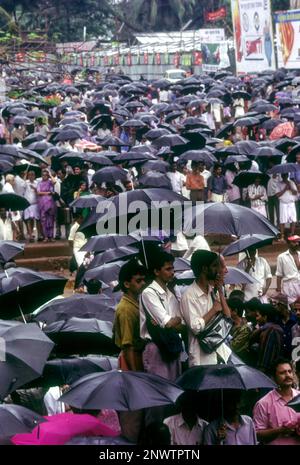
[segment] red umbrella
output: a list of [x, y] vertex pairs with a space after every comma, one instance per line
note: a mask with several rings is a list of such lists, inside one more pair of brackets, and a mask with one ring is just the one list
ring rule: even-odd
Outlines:
[[288, 122], [280, 124], [274, 128], [270, 135], [270, 140], [275, 140], [279, 139], [283, 137], [291, 137], [291, 138], [295, 136], [295, 127], [293, 122]]

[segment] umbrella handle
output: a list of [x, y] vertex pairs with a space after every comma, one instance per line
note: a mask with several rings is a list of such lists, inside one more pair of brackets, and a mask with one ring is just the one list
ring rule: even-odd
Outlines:
[[26, 325], [27, 323], [27, 322], [25, 318], [24, 314], [20, 305], [21, 304], [18, 304], [19, 310], [21, 314], [23, 320]]
[[142, 245], [143, 251], [145, 262], [146, 267], [148, 270], [148, 264], [145, 248], [144, 242], [141, 232], [140, 234]]

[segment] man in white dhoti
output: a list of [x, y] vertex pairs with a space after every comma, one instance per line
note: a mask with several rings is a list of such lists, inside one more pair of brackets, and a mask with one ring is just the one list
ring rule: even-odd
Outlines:
[[262, 185], [262, 180], [260, 176], [258, 175], [255, 179], [255, 180], [254, 184], [249, 185], [248, 188], [248, 196], [250, 200], [251, 204], [251, 209], [255, 210], [260, 213], [264, 216], [267, 217], [266, 207], [266, 203], [268, 199], [267, 194], [266, 188]]
[[279, 200], [279, 211], [280, 223], [281, 241], [284, 241], [284, 232], [285, 224], [290, 224], [290, 234], [292, 237], [295, 233], [295, 228], [297, 220], [297, 216], [295, 203], [297, 200], [297, 196], [298, 192], [295, 182], [288, 179], [288, 174], [282, 174], [282, 181], [279, 181], [276, 195]]
[[278, 256], [277, 261], [277, 267], [276, 271], [277, 281], [277, 291], [282, 293], [288, 297], [289, 304], [295, 302], [300, 295], [300, 255], [299, 248], [300, 236], [292, 236], [287, 239], [289, 249]]

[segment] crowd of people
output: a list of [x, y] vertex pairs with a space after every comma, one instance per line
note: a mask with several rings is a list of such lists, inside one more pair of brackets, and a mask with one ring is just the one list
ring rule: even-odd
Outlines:
[[[300, 444], [300, 416], [287, 403], [299, 395], [300, 371], [297, 347], [300, 336], [300, 240], [296, 228], [299, 221], [300, 167], [298, 76], [283, 69], [254, 77], [246, 76], [237, 78], [226, 72], [213, 75], [192, 76], [173, 86], [165, 80], [134, 81], [123, 75], [108, 75], [105, 82], [97, 83], [92, 74], [83, 82], [74, 73], [62, 82], [53, 82], [46, 76], [33, 88], [24, 90], [24, 98], [2, 104], [0, 146], [1, 194], [16, 194], [26, 199], [29, 205], [23, 210], [0, 208], [0, 241], [54, 242], [63, 238], [68, 239], [74, 251], [69, 270], [76, 273], [74, 293], [113, 297], [115, 305], [112, 340], [119, 351], [118, 366], [121, 370], [153, 374], [175, 383], [182, 374], [195, 367], [227, 365], [255, 369], [274, 380], [274, 389], [247, 391], [219, 387], [218, 392], [189, 388], [178, 398], [175, 407], [159, 407], [107, 414], [114, 425], [107, 436], [120, 434], [132, 443], [188, 445], [215, 444]], [[157, 188], [170, 191], [184, 198], [202, 204], [230, 204], [247, 208], [278, 230], [278, 236], [273, 233], [273, 247], [287, 247], [277, 258], [275, 274], [267, 259], [258, 253], [264, 237], [242, 249], [236, 266], [250, 278], [242, 284], [225, 284], [228, 270], [224, 256], [213, 251], [203, 234], [189, 235], [186, 231], [166, 234], [159, 230], [154, 243], [144, 241], [133, 259], [124, 255], [116, 279], [104, 280], [96, 265], [99, 249], [89, 246], [90, 235], [88, 231], [97, 201], [113, 200], [124, 193]], [[228, 331], [219, 344], [208, 350], [203, 336], [218, 317], [228, 324]], [[44, 401], [50, 415], [60, 415], [73, 408], [58, 401], [61, 394], [61, 386], [46, 394]], [[188, 282], [178, 276], [178, 263], [184, 263], [193, 273]], [[47, 95], [59, 103], [50, 107], [45, 102]], [[98, 420], [105, 423], [106, 412], [102, 411]], [[1, 263], [5, 273], [12, 264]], [[22, 76], [17, 76], [18, 86], [22, 88]]]

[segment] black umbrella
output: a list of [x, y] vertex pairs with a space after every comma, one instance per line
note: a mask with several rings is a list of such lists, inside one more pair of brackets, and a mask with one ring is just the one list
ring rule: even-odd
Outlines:
[[270, 175], [275, 174], [280, 174], [295, 173], [299, 171], [300, 171], [300, 165], [297, 163], [286, 163], [278, 165], [272, 167], [268, 172]]
[[138, 129], [147, 127], [146, 124], [141, 121], [137, 119], [131, 119], [120, 125], [123, 127], [129, 127], [138, 128]]
[[53, 343], [43, 333], [36, 324], [25, 324], [13, 321], [2, 321], [0, 323], [0, 328], [1, 346], [2, 350], [0, 366], [0, 399], [4, 399], [8, 394], [14, 391], [26, 383], [40, 376], [46, 361], [53, 347]]
[[[253, 284], [258, 282], [256, 279], [243, 270], [236, 267], [227, 266], [227, 272], [224, 277], [224, 284], [227, 285]], [[179, 284], [190, 284], [194, 281], [195, 277], [192, 270], [187, 270], [182, 272], [176, 273], [176, 282]]]
[[25, 116], [15, 116], [13, 120], [13, 124], [22, 125], [30, 125], [35, 123], [29, 118]]
[[1, 193], [0, 196], [0, 208], [4, 208], [7, 210], [15, 211], [24, 210], [31, 205], [30, 204], [24, 197], [23, 197], [13, 193]]
[[113, 162], [108, 158], [99, 153], [100, 154], [96, 154], [91, 152], [86, 152], [85, 155], [84, 161], [85, 161], [96, 164], [102, 166], [113, 166]]
[[81, 196], [70, 203], [70, 207], [75, 208], [96, 208], [101, 201], [106, 200], [103, 196], [94, 194], [90, 194], [90, 195]]
[[47, 421], [44, 417], [24, 407], [19, 405], [9, 404], [2, 404], [0, 407], [0, 438], [14, 436], [15, 434], [22, 433], [31, 432], [34, 427], [39, 424]]
[[167, 146], [172, 147], [174, 147], [180, 145], [184, 145], [190, 142], [177, 134], [172, 134], [170, 135], [165, 135], [158, 138], [153, 141], [153, 145], [158, 148]]
[[181, 155], [179, 158], [180, 161], [186, 161], [190, 160], [200, 162], [202, 162], [209, 166], [212, 166], [214, 162], [217, 162], [217, 159], [214, 157], [215, 156], [206, 150], [189, 150]]
[[20, 158], [17, 147], [16, 147], [12, 145], [5, 144], [0, 146], [0, 157], [1, 159], [1, 155], [8, 155], [13, 157]]
[[132, 151], [118, 155], [114, 158], [114, 163], [122, 163], [128, 161], [141, 161], [154, 160], [158, 160], [156, 159], [158, 158], [151, 153], [144, 152], [144, 153], [141, 152]]
[[103, 183], [103, 182], [115, 184], [116, 180], [126, 181], [128, 178], [128, 174], [126, 171], [121, 168], [117, 167], [105, 167], [95, 173], [92, 178], [92, 181], [99, 185]]
[[234, 178], [233, 183], [234, 184], [239, 187], [242, 188], [246, 187], [252, 184], [254, 184], [256, 178], [258, 177], [261, 179], [261, 183], [265, 185], [267, 184], [270, 178], [267, 174], [257, 171], [242, 171]]
[[233, 126], [236, 127], [252, 127], [259, 124], [260, 122], [260, 120], [258, 118], [254, 117], [241, 117], [234, 122]]
[[20, 312], [26, 313], [30, 313], [47, 301], [55, 297], [63, 292], [67, 279], [62, 277], [57, 276], [50, 273], [38, 272], [24, 268], [18, 267], [16, 268], [10, 268], [0, 274], [0, 314], [1, 318], [8, 319], [20, 316]]
[[116, 262], [116, 261], [127, 260], [138, 255], [138, 249], [127, 246], [123, 246], [113, 249], [109, 249], [99, 254], [97, 254], [87, 268], [90, 270], [105, 264]]
[[0, 174], [4, 174], [9, 172], [13, 170], [15, 161], [13, 160], [15, 159], [9, 159], [12, 161], [6, 160], [1, 159], [0, 162]]
[[169, 169], [170, 164], [162, 160], [150, 160], [142, 164], [142, 166], [143, 172], [152, 171], [157, 171], [161, 173], [166, 173]]
[[225, 364], [223, 365], [210, 365], [196, 366], [189, 369], [182, 375], [176, 381], [179, 386], [186, 390], [194, 390], [198, 391], [220, 389], [246, 390], [262, 388], [269, 389], [274, 389], [276, 386], [274, 382], [262, 372], [246, 365], [233, 365], [229, 366]]
[[286, 404], [287, 406], [291, 408], [297, 412], [300, 412], [300, 395], [298, 395], [295, 397], [290, 401]]
[[56, 321], [44, 327], [43, 330], [52, 341], [56, 343], [55, 351], [56, 353], [65, 354], [78, 354], [82, 355], [93, 354], [109, 354], [118, 353], [118, 350], [114, 344], [112, 338], [112, 323], [108, 321], [104, 321], [93, 318], [82, 319], [82, 318], [73, 317], [67, 320]]
[[109, 263], [95, 268], [90, 270], [87, 270], [84, 275], [84, 281], [88, 281], [92, 279], [97, 279], [107, 284], [108, 284], [114, 281], [118, 281], [119, 274], [120, 268], [124, 265], [124, 261], [119, 261], [117, 262]]
[[254, 107], [256, 112], [260, 113], [264, 113], [274, 111], [278, 111], [278, 107], [270, 103], [263, 103], [259, 104]]
[[76, 408], [89, 409], [95, 409], [110, 408], [119, 411], [133, 411], [150, 407], [168, 405], [174, 403], [179, 396], [183, 391], [175, 384], [159, 376], [147, 373], [113, 370], [113, 371], [88, 375], [73, 384], [70, 390], [60, 398], [61, 401]]
[[81, 132], [80, 134], [79, 130], [75, 130], [67, 129], [68, 130], [63, 130], [55, 137], [55, 141], [66, 141], [80, 139], [83, 137]]
[[278, 236], [279, 232], [264, 216], [252, 209], [230, 203], [206, 203], [208, 204], [199, 205], [192, 207], [192, 211], [185, 211], [185, 220], [184, 229], [187, 233], [192, 232], [196, 232], [200, 228], [199, 232], [203, 234], [202, 227], [203, 225], [205, 234], [210, 234], [210, 233], [230, 235], [239, 237], [246, 234], [261, 234]]
[[102, 146], [127, 146], [128, 144], [129, 143], [124, 143], [122, 140], [117, 137], [111, 136], [109, 136], [104, 139], [100, 141]]
[[224, 166], [231, 164], [238, 163], [244, 163], [249, 161], [249, 158], [245, 155], [231, 155], [233, 156], [228, 156], [224, 162]]
[[92, 251], [97, 253], [105, 251], [109, 249], [115, 249], [120, 247], [124, 247], [132, 244], [136, 242], [135, 238], [129, 235], [122, 235], [113, 234], [109, 235], [100, 235], [91, 237], [87, 243], [79, 250], [84, 251]]
[[34, 172], [37, 178], [38, 177], [41, 175], [41, 169], [38, 165], [34, 164], [32, 164], [28, 162], [29, 163], [23, 163], [20, 165], [16, 165], [14, 168], [14, 173], [18, 174], [25, 171], [26, 171], [27, 174], [30, 171], [34, 171]]
[[247, 92], [242, 90], [238, 90], [231, 93], [232, 97], [232, 98], [236, 99], [240, 99], [241, 98], [245, 100], [251, 100], [252, 96]]
[[172, 185], [170, 180], [166, 174], [156, 171], [147, 171], [147, 173], [139, 178], [139, 185], [143, 187], [144, 188], [157, 188], [172, 189]]
[[260, 248], [271, 244], [274, 239], [274, 236], [268, 236], [260, 234], [248, 234], [242, 236], [237, 240], [225, 247], [223, 251], [222, 250], [222, 255], [229, 256], [237, 254], [241, 252], [250, 248]]
[[148, 131], [145, 135], [146, 138], [150, 140], [154, 140], [159, 138], [165, 135], [169, 135], [171, 134], [169, 130], [162, 128], [158, 128], [156, 129], [152, 129]]
[[75, 294], [67, 298], [55, 299], [44, 305], [34, 314], [34, 320], [37, 321], [48, 324], [61, 320], [67, 320], [74, 317], [86, 319], [87, 318], [96, 318], [102, 321], [113, 321], [114, 317], [114, 303], [109, 297], [103, 294], [98, 295], [80, 294]]
[[45, 140], [45, 136], [40, 133], [34, 133], [27, 136], [27, 137], [23, 139], [22, 144], [25, 147], [33, 143], [38, 141]]
[[261, 123], [260, 126], [264, 129], [268, 131], [272, 131], [274, 128], [280, 124], [282, 124], [283, 121], [278, 119], [270, 119]]
[[265, 147], [260, 147], [256, 149], [255, 150], [254, 155], [256, 155], [258, 157], [280, 157], [284, 156], [284, 153], [273, 147], [267, 146]]
[[165, 118], [165, 120], [168, 124], [171, 120], [172, 121], [184, 115], [186, 113], [183, 111], [175, 111], [168, 113], [168, 114]]
[[42, 376], [25, 387], [37, 386], [48, 387], [66, 385], [70, 385], [84, 376], [93, 373], [113, 370], [118, 368], [118, 359], [115, 357], [88, 356], [82, 357], [59, 358], [46, 362]]
[[43, 154], [46, 150], [54, 146], [48, 142], [44, 141], [38, 141], [29, 145], [28, 148], [29, 150], [38, 152], [39, 154]]
[[9, 261], [13, 258], [20, 253], [24, 251], [25, 245], [14, 241], [5, 240], [1, 240], [0, 243], [0, 262], [4, 262], [4, 263]]

